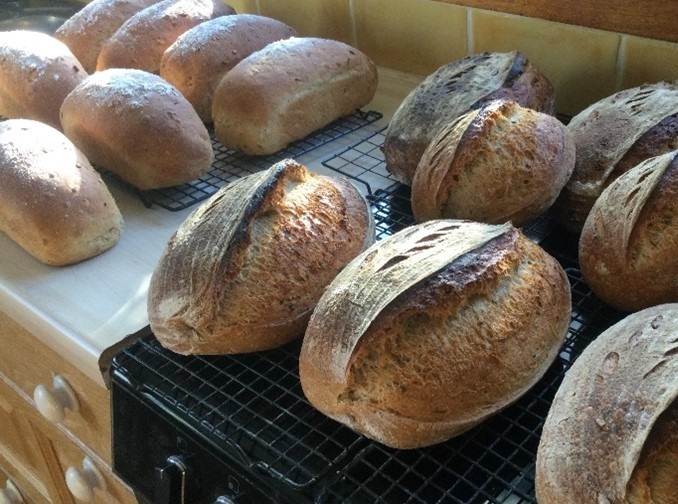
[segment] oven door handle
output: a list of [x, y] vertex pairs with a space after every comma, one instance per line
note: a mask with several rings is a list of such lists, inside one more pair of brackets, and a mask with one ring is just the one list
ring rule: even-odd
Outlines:
[[189, 504], [190, 487], [192, 483], [191, 479], [190, 468], [182, 457], [172, 455], [167, 458], [164, 465], [155, 468], [155, 504]]

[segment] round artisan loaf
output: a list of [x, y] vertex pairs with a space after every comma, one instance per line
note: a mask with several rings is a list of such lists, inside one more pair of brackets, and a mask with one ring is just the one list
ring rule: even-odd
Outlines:
[[678, 148], [678, 83], [661, 82], [648, 84], [618, 92], [593, 104], [574, 117], [567, 125], [572, 134], [576, 149], [576, 163], [573, 173], [554, 206], [556, 218], [566, 228], [576, 233], [580, 231], [593, 204], [602, 191], [611, 181], [649, 157], [653, 157]]
[[61, 107], [61, 119], [64, 132], [85, 154], [95, 166], [105, 168], [139, 189], [144, 190], [176, 185], [194, 180], [206, 173], [215, 157], [209, 133], [191, 105], [174, 87], [158, 76], [144, 71], [132, 69], [109, 69], [93, 73], [67, 96]]
[[180, 354], [226, 354], [251, 352], [277, 347], [301, 336], [312, 311], [326, 286], [349, 261], [374, 241], [374, 226], [372, 214], [363, 196], [347, 180], [315, 174], [293, 160], [283, 160], [269, 169], [240, 179], [223, 188], [189, 216], [170, 240], [152, 275], [148, 298], [148, 312], [151, 328], [162, 345]]
[[422, 156], [412, 183], [411, 201], [413, 214], [418, 222], [442, 218], [466, 219], [490, 223], [510, 222], [519, 227], [537, 217], [552, 205], [573, 171], [575, 160], [574, 144], [565, 125], [553, 116], [524, 107], [513, 101], [494, 100], [466, 113], [449, 123], [431, 143]]
[[663, 304], [631, 314], [602, 333], [589, 344], [567, 372], [556, 394], [543, 427], [536, 460], [536, 493], [539, 504], [588, 503], [627, 504], [676, 504], [675, 486], [678, 476], [678, 346], [678, 304]]
[[306, 37], [295, 37], [271, 43], [244, 59], [224, 76], [214, 93], [212, 114], [216, 136], [226, 147], [253, 155], [273, 154], [293, 141], [301, 139], [341, 117], [348, 115], [371, 101], [376, 91], [378, 77], [376, 67], [366, 55], [351, 46], [335, 40]]
[[88, 73], [93, 73], [96, 69], [97, 59], [103, 45], [128, 19], [138, 12], [158, 2], [160, 0], [93, 0], [86, 4], [77, 12], [63, 23], [54, 33], [54, 37], [66, 44], [77, 58]]
[[665, 154], [646, 160], [617, 178], [604, 190], [595, 202], [584, 224], [579, 240], [579, 263], [584, 280], [601, 300], [620, 310], [634, 311], [661, 303], [678, 302], [678, 282], [675, 275], [678, 270], [678, 151], [671, 151]]
[[97, 60], [97, 70], [112, 68], [134, 68], [158, 74], [160, 62], [165, 50], [183, 33], [203, 22], [220, 16], [235, 14], [235, 10], [222, 0], [162, 0], [134, 14], [122, 24], [103, 44]]
[[207, 123], [212, 123], [212, 97], [217, 86], [225, 74], [244, 58], [275, 41], [298, 35], [295, 30], [282, 22], [263, 16], [247, 14], [228, 15], [204, 22], [182, 34], [163, 54], [160, 64], [159, 74], [178, 89], [194, 107], [203, 121]]
[[122, 216], [108, 188], [83, 154], [59, 131], [39, 121], [24, 119], [9, 119], [0, 123], [0, 229], [31, 255], [43, 263], [58, 266], [76, 263], [100, 254], [117, 243], [123, 228]]
[[304, 336], [299, 362], [301, 386], [310, 403], [324, 414], [381, 443], [396, 448], [413, 448], [436, 444], [464, 432], [518, 399], [538, 381], [555, 359], [567, 332], [571, 306], [569, 281], [558, 262], [509, 223], [496, 225], [454, 220], [438, 220], [412, 226], [378, 242], [350, 263], [330, 284], [313, 313]]
[[63, 100], [88, 74], [67, 46], [50, 35], [38, 32], [18, 30], [0, 33], [0, 115], [9, 118], [22, 118], [38, 120], [60, 130], [59, 109]]
[[443, 66], [430, 75], [409, 93], [396, 110], [385, 134], [383, 149], [387, 169], [401, 182], [410, 185], [423, 152], [444, 127], [456, 118], [490, 100], [503, 98], [514, 101], [525, 107], [549, 114], [554, 114], [555, 93], [551, 83], [538, 69], [518, 51], [504, 53], [483, 53], [467, 57]]

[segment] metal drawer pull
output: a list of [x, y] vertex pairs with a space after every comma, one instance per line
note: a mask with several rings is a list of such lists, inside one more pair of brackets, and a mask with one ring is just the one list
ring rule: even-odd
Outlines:
[[19, 491], [13, 483], [9, 480], [6, 481], [6, 486], [4, 489], [0, 489], [0, 504], [21, 504], [25, 502], [22, 496]]
[[80, 501], [89, 502], [94, 498], [94, 491], [97, 487], [102, 490], [106, 490], [106, 482], [102, 474], [91, 459], [86, 455], [82, 464], [82, 470], [72, 466], [68, 468], [65, 474], [66, 485], [73, 496]]
[[52, 389], [48, 389], [45, 385], [40, 384], [35, 387], [33, 395], [37, 410], [47, 419], [55, 423], [63, 422], [65, 418], [65, 409], [70, 409], [76, 412], [79, 408], [79, 404], [76, 396], [73, 390], [65, 379], [58, 375], [53, 377], [53, 385]]

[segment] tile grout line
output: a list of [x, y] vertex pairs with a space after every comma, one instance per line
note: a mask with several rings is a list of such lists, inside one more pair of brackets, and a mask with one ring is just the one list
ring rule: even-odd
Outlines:
[[467, 55], [474, 55], [473, 24], [472, 25], [473, 18], [473, 9], [469, 7], [466, 7], [466, 41], [467, 45], [466, 52]]
[[625, 42], [628, 37], [627, 35], [620, 34], [617, 49], [615, 64], [615, 91], [621, 90], [621, 86], [623, 81], [623, 77], [626, 63], [626, 52], [624, 49]]
[[355, 11], [354, 0], [348, 0], [349, 15], [351, 30], [351, 38], [352, 36], [351, 45], [354, 47], [360, 49], [358, 46], [358, 39], [356, 23]]

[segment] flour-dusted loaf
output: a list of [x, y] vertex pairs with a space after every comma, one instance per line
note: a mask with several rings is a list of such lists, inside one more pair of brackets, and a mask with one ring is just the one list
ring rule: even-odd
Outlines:
[[80, 262], [106, 251], [118, 242], [123, 228], [122, 216], [108, 188], [83, 154], [58, 130], [39, 121], [24, 119], [8, 119], [0, 123], [0, 229], [28, 253], [45, 264], [59, 266]]
[[376, 243], [346, 266], [329, 286], [314, 311], [304, 336], [299, 362], [301, 386], [310, 403], [326, 415], [385, 445], [397, 448], [415, 448], [439, 443], [463, 432], [520, 398], [543, 374], [554, 361], [567, 331], [571, 310], [570, 289], [566, 275], [558, 262], [509, 223], [496, 225], [454, 220], [438, 220], [412, 226]]
[[134, 69], [109, 69], [92, 74], [69, 94], [62, 104], [61, 119], [64, 132], [85, 154], [95, 166], [105, 168], [138, 189], [145, 190], [171, 186], [191, 181], [203, 175], [210, 167], [214, 159], [214, 151], [209, 133], [193, 108], [178, 90], [157, 75]]
[[223, 354], [253, 352], [279, 346], [301, 336], [312, 311], [325, 288], [343, 267], [375, 240], [373, 217], [367, 202], [352, 184], [344, 179], [314, 174], [295, 161], [286, 158], [266, 170], [240, 179], [221, 189], [187, 218], [168, 243], [152, 275], [148, 298], [148, 312], [151, 328], [162, 345], [180, 354]]
[[97, 59], [103, 45], [127, 20], [138, 12], [158, 2], [160, 0], [92, 0], [63, 23], [54, 33], [54, 37], [67, 45], [88, 73], [93, 73], [96, 69]]
[[216, 136], [226, 147], [253, 155], [273, 154], [296, 140], [301, 139], [341, 117], [348, 115], [371, 101], [376, 91], [378, 77], [376, 67], [370, 58], [355, 48], [335, 40], [307, 37], [294, 37], [269, 44], [244, 59], [224, 76], [214, 93], [212, 114]]
[[112, 68], [131, 68], [143, 70], [152, 73], [158, 73], [161, 59], [165, 51], [180, 35], [201, 23], [220, 16], [235, 14], [235, 10], [222, 0], [161, 0], [135, 14], [122, 24], [118, 30], [103, 44], [97, 60], [97, 70]]
[[16, 31], [0, 32], [0, 115], [9, 118], [21, 118], [38, 120], [60, 130], [59, 110], [63, 100], [88, 74], [67, 46], [50, 35], [38, 32], [18, 30]]
[[294, 29], [282, 22], [268, 17], [250, 14], [237, 14], [229, 16], [224, 16], [202, 23], [181, 35], [165, 52], [161, 60], [159, 74], [178, 89], [194, 107], [203, 121], [207, 123], [212, 123], [212, 99], [215, 90], [225, 73], [232, 69], [241, 60], [272, 42], [298, 35]]
[[566, 374], [556, 394], [542, 430], [536, 461], [536, 493], [539, 504], [587, 503], [624, 504], [672, 504], [676, 502], [676, 483], [678, 479], [678, 346], [678, 305], [665, 303], [629, 315], [596, 337], [583, 351]]
[[506, 99], [514, 101], [525, 107], [549, 114], [554, 114], [555, 92], [550, 82], [539, 70], [518, 51], [503, 53], [483, 53], [470, 56], [443, 66], [430, 75], [409, 93], [396, 110], [386, 132], [383, 147], [387, 170], [406, 185], [411, 183], [423, 152], [444, 127], [458, 117], [490, 100], [497, 99]]
[[672, 151], [646, 160], [618, 177], [608, 185], [594, 203], [582, 229], [579, 241], [579, 263], [584, 280], [602, 301], [620, 310], [635, 311], [661, 303], [678, 302], [678, 211], [678, 151]]
[[576, 146], [576, 162], [574, 172], [555, 204], [555, 214], [560, 223], [573, 232], [579, 233], [593, 204], [604, 188], [620, 175], [646, 159], [678, 148], [678, 83], [659, 82], [643, 85], [618, 92], [593, 104], [574, 117], [568, 124]]
[[512, 222], [515, 226], [521, 226], [540, 215], [552, 205], [573, 171], [575, 160], [575, 148], [570, 134], [563, 123], [551, 115], [535, 111], [508, 100], [494, 100], [464, 114], [444, 127], [423, 153], [412, 183], [411, 203], [414, 216], [418, 222], [442, 218], [466, 219], [490, 223]]

